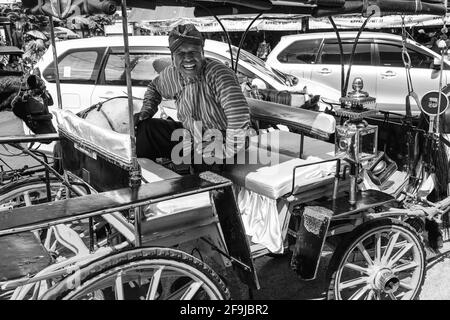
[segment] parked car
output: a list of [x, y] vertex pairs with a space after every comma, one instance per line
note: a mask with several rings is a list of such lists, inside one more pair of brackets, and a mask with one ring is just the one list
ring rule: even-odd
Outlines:
[[[364, 81], [364, 90], [377, 99], [378, 109], [395, 112], [405, 112], [405, 98], [408, 92], [407, 87], [407, 77], [402, 57], [402, 37], [397, 35], [375, 32], [363, 32], [355, 51], [348, 89], [351, 90], [352, 80], [356, 77], [362, 77]], [[335, 32], [325, 32], [293, 35], [282, 37], [280, 41], [274, 48], [268, 57], [266, 63], [268, 67], [302, 78], [311, 80], [340, 90], [341, 82], [341, 67], [338, 41]], [[408, 38], [407, 47], [411, 60], [411, 75], [414, 91], [421, 97], [427, 92], [439, 89], [439, 69], [435, 62], [440, 61], [440, 56], [433, 51]], [[357, 32], [341, 32], [346, 74], [352, 49]], [[448, 83], [450, 66], [449, 61], [446, 59], [443, 77], [444, 84]], [[420, 110], [413, 104], [413, 113], [418, 114]]]
[[[123, 37], [99, 37], [57, 42], [58, 66], [61, 86], [62, 108], [77, 112], [82, 110], [100, 101], [117, 96], [122, 96], [127, 94], [124, 64], [124, 54]], [[251, 82], [257, 79], [256, 83], [262, 84], [268, 89], [295, 91], [301, 91], [306, 86], [309, 93], [322, 96], [333, 101], [338, 101], [340, 95], [339, 91], [305, 79], [295, 84], [295, 79], [274, 69], [268, 69], [263, 61], [248, 52], [241, 50], [239, 62], [238, 75], [241, 82]], [[129, 38], [132, 83], [134, 97], [143, 98], [148, 82], [158, 74], [154, 67], [153, 62], [158, 59], [165, 58], [170, 59], [167, 36], [134, 36]], [[55, 68], [53, 62], [53, 55], [51, 47], [39, 62], [37, 66], [48, 89], [57, 103], [55, 76]], [[205, 40], [205, 56], [219, 60], [230, 65], [230, 56], [228, 44], [211, 40]], [[237, 54], [237, 47], [232, 47], [233, 53]], [[163, 105], [170, 107], [170, 103]]]

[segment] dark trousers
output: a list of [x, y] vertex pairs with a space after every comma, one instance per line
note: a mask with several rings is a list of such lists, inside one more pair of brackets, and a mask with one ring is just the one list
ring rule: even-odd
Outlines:
[[[158, 158], [165, 158], [170, 159], [172, 150], [180, 141], [171, 141], [172, 134], [174, 130], [183, 128], [182, 123], [180, 122], [169, 119], [150, 118], [143, 121], [137, 125], [136, 138], [136, 151], [138, 157], [147, 158], [154, 161]], [[209, 165], [204, 163], [198, 164], [194, 164], [194, 155], [192, 151], [191, 158], [191, 167], [193, 172], [213, 171], [219, 173], [223, 171], [223, 164], [217, 164]], [[203, 157], [196, 157], [201, 159]]]
[[182, 124], [183, 123], [168, 119], [168, 120], [156, 118], [151, 118], [143, 121], [138, 124], [136, 134], [136, 149], [138, 157], [147, 158], [153, 160], [153, 161], [158, 158], [171, 158], [171, 150], [180, 142], [176, 141], [171, 141], [171, 137], [174, 130], [183, 128]]

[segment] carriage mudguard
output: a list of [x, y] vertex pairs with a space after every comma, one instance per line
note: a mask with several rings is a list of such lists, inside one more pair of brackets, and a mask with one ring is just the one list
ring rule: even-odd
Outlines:
[[319, 264], [321, 254], [333, 213], [333, 211], [324, 207], [316, 206], [307, 206], [304, 210], [301, 220], [300, 226], [297, 232], [297, 239], [291, 262], [291, 267], [303, 280], [313, 280], [316, 276]]
[[[238, 206], [237, 205], [231, 185], [221, 189], [215, 190], [211, 192], [211, 198], [214, 204], [214, 208], [217, 214], [228, 251], [229, 255], [240, 262], [232, 261], [236, 272], [241, 281], [251, 288], [256, 289], [260, 288], [258, 279], [251, 255], [250, 246], [245, 231]], [[213, 183], [224, 182], [230, 182], [230, 180], [211, 172], [204, 172], [200, 174], [201, 178]], [[245, 264], [245, 268], [241, 267]]]

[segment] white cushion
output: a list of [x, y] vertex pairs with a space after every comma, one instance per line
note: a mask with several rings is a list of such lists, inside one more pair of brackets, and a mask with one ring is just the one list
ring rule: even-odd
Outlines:
[[148, 182], [153, 182], [179, 177], [180, 175], [173, 171], [149, 159], [145, 158], [138, 158], [138, 162], [141, 167], [142, 177]]
[[[244, 187], [249, 190], [273, 199], [277, 199], [284, 195], [288, 194], [292, 189], [292, 185], [293, 171], [296, 166], [320, 161], [320, 158], [310, 156], [307, 160], [291, 157], [273, 152], [271, 153], [273, 162], [269, 164], [265, 163], [237, 164], [227, 166], [227, 175], [237, 184]], [[329, 163], [312, 165], [300, 168], [296, 170], [296, 186], [301, 186], [310, 184], [324, 178], [334, 172], [335, 163]], [[267, 149], [261, 149], [251, 145], [245, 152], [247, 159], [255, 159], [262, 160], [259, 156], [260, 152], [264, 153]]]
[[[194, 210], [211, 206], [209, 192], [203, 192], [198, 194], [161, 202], [154, 204], [148, 206], [145, 211], [145, 215], [161, 215], [174, 214]], [[179, 177], [180, 175], [158, 164], [151, 160], [144, 158], [139, 158], [138, 161], [141, 167], [143, 177], [148, 183]]]

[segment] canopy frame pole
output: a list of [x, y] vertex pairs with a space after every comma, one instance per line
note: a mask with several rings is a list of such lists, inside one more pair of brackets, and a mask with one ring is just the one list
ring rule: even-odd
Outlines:
[[62, 99], [60, 83], [59, 74], [58, 59], [56, 47], [53, 18], [50, 14], [49, 16], [50, 33], [51, 39], [51, 43], [53, 55], [54, 73], [55, 79], [57, 92], [57, 96], [58, 108], [62, 110]]
[[[213, 15], [213, 16], [217, 22], [218, 22], [224, 33], [226, 37], [229, 48], [230, 54], [231, 64], [231, 68], [234, 68], [234, 59], [232, 50], [232, 46], [231, 39], [228, 32], [220, 19], [219, 19], [217, 15]], [[208, 10], [209, 12], [209, 9]]]
[[[440, 115], [441, 101], [442, 97], [441, 96], [443, 85], [443, 75], [445, 67], [444, 62], [444, 58], [445, 54], [448, 49], [449, 48], [443, 47], [445, 48], [441, 48], [441, 52], [440, 71], [439, 79], [438, 100], [438, 112], [436, 120], [436, 139], [439, 140], [440, 132], [440, 119], [441, 113]], [[446, 35], [448, 31], [446, 23], [446, 19], [447, 15], [446, 13], [443, 17], [443, 23], [442, 34]], [[448, 0], [445, 0], [444, 2], [445, 4], [446, 9], [448, 5]]]
[[[134, 115], [131, 72], [130, 65], [131, 65], [130, 60], [129, 45], [128, 30], [127, 9], [126, 0], [122, 0], [121, 3], [124, 50], [124, 55], [128, 103], [129, 129], [130, 134], [131, 154], [132, 167], [130, 173], [130, 186], [132, 190], [133, 197], [137, 197], [138, 189], [142, 182], [140, 166], [137, 160], [136, 147], [136, 137], [134, 125]], [[131, 208], [130, 213], [134, 216], [135, 236], [135, 245], [138, 247], [142, 245], [141, 228], [142, 209], [140, 207]]]
[[352, 50], [349, 61], [349, 65], [345, 81], [344, 92], [346, 93], [348, 89], [349, 82], [351, 70], [353, 62], [354, 55], [356, 51], [356, 48], [359, 42], [359, 38], [360, 38], [362, 32], [372, 16], [376, 13], [375, 9], [367, 18], [362, 25], [359, 30], [355, 39], [354, 46], [353, 44]]
[[341, 97], [345, 97], [346, 95], [346, 91], [344, 86], [345, 78], [344, 73], [345, 75], [344, 56], [342, 42], [339, 31], [332, 16], [328, 16], [329, 20], [332, 25], [337, 37], [339, 48], [340, 55], [341, 71]]
[[241, 38], [239, 45], [238, 51], [237, 53], [235, 65], [234, 70], [236, 74], [238, 70], [238, 64], [240, 53], [242, 47], [246, 37], [252, 26], [262, 15], [263, 13], [261, 12], [254, 18], [246, 29], [244, 33]]
[[234, 69], [234, 59], [232, 50], [232, 46], [231, 39], [228, 32], [222, 22], [217, 15], [213, 14], [211, 10], [207, 7], [204, 6], [200, 4], [195, 4], [199, 7], [209, 12], [211, 16], [213, 16], [216, 21], [217, 21], [224, 33], [229, 47], [230, 57], [231, 64], [231, 68]]

